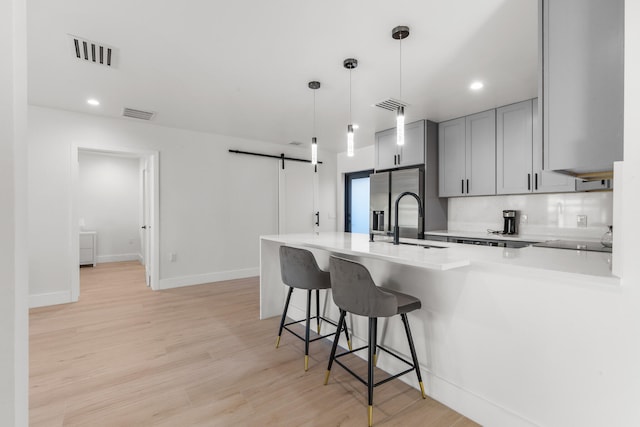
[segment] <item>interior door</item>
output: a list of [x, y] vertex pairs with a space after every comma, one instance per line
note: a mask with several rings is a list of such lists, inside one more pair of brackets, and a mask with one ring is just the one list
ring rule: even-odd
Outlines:
[[279, 233], [311, 233], [316, 231], [319, 214], [318, 204], [318, 180], [313, 166], [306, 162], [286, 161], [284, 169], [282, 167], [282, 161], [278, 162], [280, 182], [279, 189]]
[[143, 262], [145, 267], [145, 279], [147, 287], [151, 285], [151, 267], [150, 238], [150, 226], [151, 222], [150, 211], [150, 194], [151, 194], [149, 182], [149, 162], [143, 159], [144, 165], [142, 172], [142, 213], [141, 240], [143, 258]]

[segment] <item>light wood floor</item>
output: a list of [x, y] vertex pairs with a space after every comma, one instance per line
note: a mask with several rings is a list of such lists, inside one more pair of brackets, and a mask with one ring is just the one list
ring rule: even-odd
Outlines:
[[[303, 371], [303, 343], [290, 334], [284, 334], [279, 350], [274, 348], [279, 319], [259, 320], [259, 287], [257, 277], [156, 292], [145, 287], [143, 269], [135, 262], [105, 264], [81, 269], [81, 300], [77, 303], [30, 310], [30, 426], [78, 426], [365, 426], [367, 421], [366, 388], [337, 365], [333, 367], [329, 386], [323, 384], [330, 344], [321, 340], [312, 344], [309, 372]], [[432, 399], [421, 400], [418, 392], [398, 380], [376, 388], [374, 407], [374, 426], [415, 426], [468, 427], [476, 424]]]

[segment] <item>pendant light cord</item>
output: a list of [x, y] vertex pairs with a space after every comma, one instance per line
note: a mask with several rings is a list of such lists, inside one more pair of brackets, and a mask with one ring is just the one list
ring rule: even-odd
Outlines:
[[399, 39], [400, 45], [399, 54], [400, 58], [399, 65], [399, 90], [400, 94], [399, 95], [401, 101], [402, 99], [402, 38]]
[[352, 69], [349, 69], [349, 102], [350, 124], [353, 124], [351, 123], [352, 121]]
[[313, 136], [316, 136], [316, 99], [315, 94], [316, 90], [313, 90], [313, 132]]

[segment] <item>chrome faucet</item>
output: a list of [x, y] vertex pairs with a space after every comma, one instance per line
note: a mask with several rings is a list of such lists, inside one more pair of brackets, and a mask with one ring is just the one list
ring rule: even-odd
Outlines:
[[420, 198], [416, 193], [410, 192], [402, 192], [397, 198], [395, 202], [395, 220], [393, 245], [399, 245], [399, 230], [398, 219], [399, 203], [401, 199], [405, 196], [409, 195], [413, 196], [416, 200], [418, 204], [419, 212], [419, 218], [424, 216], [422, 204]]

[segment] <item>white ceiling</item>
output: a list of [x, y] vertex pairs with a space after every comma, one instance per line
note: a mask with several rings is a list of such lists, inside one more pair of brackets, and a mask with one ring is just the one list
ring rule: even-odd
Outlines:
[[[349, 73], [341, 64], [346, 57], [358, 58], [359, 66], [352, 73], [353, 122], [361, 125], [356, 134], [356, 148], [372, 144], [374, 132], [395, 126], [393, 113], [371, 105], [387, 97], [399, 98], [399, 42], [390, 37], [393, 26], [408, 25], [412, 34], [402, 42], [402, 99], [411, 105], [406, 110], [407, 122], [424, 118], [437, 122], [537, 96], [537, 0], [324, 0], [240, 0], [228, 1], [109, 0], [28, 0], [29, 100], [31, 104], [115, 117], [120, 117], [124, 107], [156, 111], [155, 124], [236, 136], [286, 144], [296, 140], [308, 144], [312, 135], [313, 91], [306, 86], [310, 80], [319, 80], [323, 86], [316, 92], [317, 136], [322, 149], [345, 151], [349, 106]], [[72, 54], [67, 33], [119, 48], [118, 68], [112, 69], [78, 61]], [[481, 92], [471, 92], [467, 86], [477, 78], [486, 84]], [[91, 107], [85, 103], [90, 96], [101, 100], [100, 107]]]

